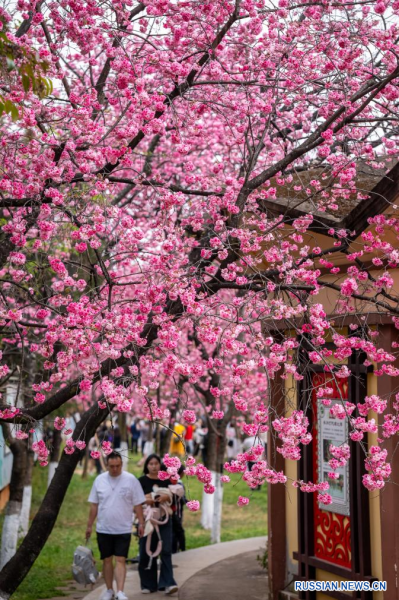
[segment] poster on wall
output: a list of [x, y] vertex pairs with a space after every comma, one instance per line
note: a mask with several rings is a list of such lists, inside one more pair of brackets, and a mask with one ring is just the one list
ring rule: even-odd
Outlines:
[[347, 442], [348, 436], [348, 419], [341, 420], [330, 416], [330, 409], [333, 404], [341, 403], [341, 399], [332, 400], [330, 407], [325, 407], [319, 399], [318, 404], [317, 412], [318, 416], [318, 482], [327, 481], [331, 488], [327, 491], [332, 497], [333, 502], [329, 505], [319, 504], [319, 508], [323, 510], [349, 516], [350, 512], [349, 493], [349, 462], [343, 467], [336, 470], [339, 476], [338, 479], [333, 480], [328, 478], [328, 474], [331, 470], [329, 465], [329, 461], [332, 457], [329, 450], [331, 444], [335, 446], [340, 446]]

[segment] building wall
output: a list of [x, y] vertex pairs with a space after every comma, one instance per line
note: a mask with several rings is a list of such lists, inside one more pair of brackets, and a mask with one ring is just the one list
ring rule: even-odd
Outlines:
[[[285, 473], [288, 478], [285, 501], [286, 511], [286, 522], [285, 526], [287, 539], [287, 560], [286, 564], [287, 576], [286, 584], [293, 580], [298, 572], [298, 563], [293, 557], [293, 553], [298, 550], [298, 494], [298, 490], [292, 487], [292, 481], [297, 479], [298, 462], [285, 459]], [[383, 569], [382, 554], [380, 492], [369, 492], [370, 506], [369, 510], [371, 543], [372, 575], [381, 581], [385, 580]], [[296, 383], [290, 375], [285, 381], [286, 416], [290, 415], [297, 405]], [[378, 394], [378, 378], [370, 372], [367, 379], [367, 395]], [[341, 581], [340, 577], [317, 568], [316, 573], [317, 579], [323, 581]], [[331, 600], [331, 597], [318, 591], [316, 595], [317, 600]], [[369, 434], [369, 444], [377, 444], [377, 434]], [[383, 592], [373, 593], [374, 600], [384, 600]], [[377, 418], [377, 415], [370, 415], [370, 418]]]
[[[388, 593], [373, 593], [373, 600], [399, 600], [399, 519], [395, 518], [399, 504], [399, 459], [394, 461], [392, 479], [382, 492], [369, 492], [369, 514], [372, 575], [380, 580], [388, 582]], [[288, 478], [285, 491], [284, 503], [285, 507], [285, 521], [282, 527], [286, 533], [286, 550], [285, 565], [286, 573], [285, 586], [291, 581], [297, 571], [297, 562], [293, 558], [293, 554], [298, 548], [298, 492], [291, 484], [297, 477], [297, 462], [285, 460], [285, 473]], [[359, 320], [350, 315], [338, 316], [331, 319], [335, 328], [346, 325], [353, 321], [378, 326], [381, 335], [377, 339], [380, 345], [390, 352], [392, 340], [399, 342], [399, 331], [395, 331], [390, 317], [386, 316], [386, 307], [364, 302], [355, 301], [357, 312], [365, 316]], [[369, 373], [367, 380], [367, 395], [377, 394], [387, 399], [391, 399], [397, 391], [394, 377], [378, 377]], [[339, 276], [323, 272], [323, 279], [338, 286], [347, 276], [348, 260], [344, 254], [336, 253], [330, 256], [333, 263], [341, 268]], [[326, 314], [335, 314], [338, 292], [324, 287], [313, 300], [322, 304]], [[312, 232], [305, 234], [303, 244], [312, 247], [318, 246], [324, 250], [332, 246], [333, 241], [330, 237]], [[296, 405], [296, 385], [292, 378], [287, 378], [285, 384], [286, 417]], [[317, 569], [317, 578], [328, 581], [332, 580], [337, 581], [339, 577]], [[393, 290], [399, 291], [399, 269], [390, 269], [390, 274], [394, 280]], [[365, 263], [370, 263], [370, 273], [375, 276], [377, 272], [371, 263], [372, 254], [364, 254], [361, 259]], [[397, 449], [397, 438], [387, 442], [390, 458]], [[397, 242], [396, 235], [389, 233], [383, 238], [395, 246]], [[363, 243], [355, 239], [350, 246], [350, 251], [358, 251]], [[377, 443], [377, 435], [369, 434], [368, 441], [370, 445]], [[326, 600], [331, 597], [318, 593], [317, 600]], [[366, 228], [366, 231], [376, 231], [373, 226]], [[386, 306], [390, 304], [389, 299], [384, 299]], [[266, 270], [269, 266], [265, 261], [263, 265]], [[269, 521], [273, 519], [273, 515], [269, 513]], [[369, 417], [377, 419], [377, 414]]]

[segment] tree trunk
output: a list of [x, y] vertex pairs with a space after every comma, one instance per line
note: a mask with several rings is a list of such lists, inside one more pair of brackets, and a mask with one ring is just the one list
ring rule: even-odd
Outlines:
[[128, 453], [128, 441], [127, 424], [126, 413], [119, 413], [118, 418], [118, 424], [120, 432], [120, 437], [121, 441], [120, 446], [120, 453], [122, 457], [123, 466], [123, 470], [128, 471], [128, 462], [129, 458]]
[[[211, 484], [215, 486], [217, 465], [217, 440], [218, 438], [217, 433], [208, 425], [208, 430], [207, 441], [205, 449], [204, 462], [206, 467], [211, 471], [212, 475]], [[202, 496], [201, 515], [201, 526], [205, 529], [212, 530], [214, 510], [215, 507], [214, 502], [214, 494], [208, 494], [204, 491]]]
[[160, 435], [159, 455], [162, 456], [169, 452], [170, 445], [171, 443], [172, 433], [170, 424], [169, 423], [169, 428], [165, 430], [165, 432], [163, 436]]
[[214, 484], [215, 488], [215, 491], [213, 495], [214, 499], [213, 504], [212, 526], [211, 535], [211, 543], [221, 543], [221, 525], [222, 515], [223, 493], [223, 485], [221, 481], [221, 473], [216, 471]]
[[4, 437], [10, 439], [10, 449], [13, 455], [13, 462], [10, 486], [10, 497], [7, 506], [3, 525], [1, 542], [0, 569], [2, 569], [10, 560], [15, 555], [18, 541], [18, 535], [24, 488], [27, 464], [27, 445], [25, 441], [15, 439], [10, 436], [8, 425], [2, 424]]
[[222, 517], [223, 495], [223, 485], [220, 478], [223, 472], [223, 468], [226, 445], [226, 431], [228, 420], [223, 420], [220, 425], [219, 429], [222, 436], [217, 438], [216, 451], [216, 457], [217, 469], [215, 473], [215, 484], [213, 514], [212, 522], [211, 543], [221, 543], [221, 525]]
[[201, 522], [202, 528], [211, 530], [211, 543], [219, 543], [221, 540], [221, 523], [222, 515], [223, 487], [220, 479], [223, 469], [224, 459], [226, 447], [226, 431], [227, 425], [231, 417], [231, 408], [230, 406], [223, 420], [216, 423], [217, 431], [208, 426], [208, 439], [206, 451], [206, 457], [205, 466], [212, 472], [212, 484], [215, 488], [214, 494], [207, 494], [203, 491], [202, 505]]
[[85, 449], [84, 457], [83, 462], [82, 479], [86, 479], [88, 474], [89, 456], [90, 452], [89, 447], [88, 445]]
[[18, 538], [20, 539], [26, 536], [29, 528], [29, 522], [31, 505], [32, 497], [32, 479], [34, 463], [34, 452], [31, 450], [30, 445], [27, 451], [27, 462], [24, 485], [22, 505], [20, 517], [19, 526]]
[[[43, 548], [53, 528], [70, 482], [76, 467], [82, 456], [82, 452], [75, 451], [72, 455], [63, 454], [53, 478], [40, 507], [25, 538], [14, 556], [5, 566], [0, 573], [0, 600], [8, 600], [26, 576]], [[97, 405], [93, 405], [84, 415], [77, 425], [73, 437], [74, 441], [78, 439], [80, 434], [84, 432], [82, 438], [88, 443], [99, 425], [108, 415], [108, 409], [100, 410]]]
[[[208, 530], [212, 530], [213, 523], [214, 507], [215, 509], [214, 500], [214, 494], [208, 494], [204, 491], [203, 491], [201, 507], [201, 525], [204, 529]], [[211, 470], [212, 477], [211, 484], [214, 485], [216, 478], [216, 472]]]
[[161, 426], [158, 422], [156, 425], [155, 444], [155, 452], [158, 454], [160, 454], [161, 450]]
[[[34, 461], [34, 453], [31, 447], [33, 435], [30, 432], [28, 440], [23, 441], [23, 450], [26, 454], [25, 474], [23, 484], [23, 495], [18, 527], [18, 539], [25, 537], [28, 531], [32, 496], [32, 480]], [[34, 368], [34, 362], [32, 354], [23, 355], [22, 370], [22, 406], [27, 406], [30, 400], [35, 369]], [[1, 564], [0, 568], [5, 565]]]
[[53, 436], [53, 441], [52, 448], [50, 454], [50, 458], [48, 470], [48, 485], [49, 487], [59, 463], [59, 459], [60, 455], [62, 438], [61, 431], [57, 429], [54, 429]]

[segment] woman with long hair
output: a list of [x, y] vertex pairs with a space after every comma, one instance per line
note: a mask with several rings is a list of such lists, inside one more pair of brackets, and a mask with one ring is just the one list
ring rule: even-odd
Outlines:
[[[149, 510], [155, 515], [154, 509], [166, 507], [163, 511], [161, 523], [157, 524], [152, 531], [150, 541], [146, 535], [140, 539], [140, 548], [139, 571], [142, 593], [149, 593], [163, 590], [168, 595], [174, 594], [179, 590], [173, 575], [172, 558], [172, 543], [173, 537], [172, 522], [168, 510], [168, 504], [172, 500], [168, 488], [169, 482], [159, 479], [158, 475], [162, 465], [161, 458], [155, 454], [150, 454], [144, 463], [143, 476], [138, 479], [146, 496], [147, 514]], [[162, 547], [159, 555], [161, 560], [161, 569], [158, 583], [157, 560], [157, 551], [160, 542], [162, 542]], [[162, 494], [162, 488], [166, 490]]]

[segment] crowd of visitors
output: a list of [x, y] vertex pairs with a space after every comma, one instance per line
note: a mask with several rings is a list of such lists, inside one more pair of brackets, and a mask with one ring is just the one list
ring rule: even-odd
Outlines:
[[[101, 600], [127, 600], [124, 590], [126, 566], [134, 517], [139, 538], [139, 570], [142, 594], [163, 591], [169, 596], [179, 590], [173, 575], [172, 554], [186, 549], [183, 515], [186, 501], [183, 480], [184, 468], [181, 467], [175, 479], [160, 477], [159, 472], [166, 469], [160, 456], [153, 451], [155, 442], [164, 448], [166, 454], [182, 457], [188, 453], [198, 457], [206, 464], [208, 439], [208, 431], [205, 419], [200, 419], [193, 425], [184, 425], [176, 421], [171, 432], [167, 427], [158, 432], [144, 419], [134, 418], [128, 426], [130, 452], [141, 455], [138, 465], [143, 467], [143, 475], [138, 478], [124, 470], [121, 436], [118, 425], [110, 423], [99, 428], [90, 444], [94, 449], [104, 442], [110, 442], [114, 449], [105, 459], [100, 455], [94, 462], [97, 475], [89, 497], [90, 509], [86, 533], [87, 539], [91, 536], [94, 523], [96, 521], [97, 542], [104, 565], [103, 570], [106, 588]], [[256, 436], [243, 438], [233, 419], [226, 428], [226, 460], [232, 460], [240, 452], [263, 440]], [[116, 595], [113, 587], [114, 578], [117, 586]], [[158, 558], [160, 562], [159, 577], [157, 565]], [[164, 436], [168, 430], [169, 438]]]
[[[171, 432], [168, 424], [164, 427], [160, 427], [159, 438], [157, 446], [159, 452], [159, 444], [164, 453], [181, 457], [187, 454], [199, 457], [203, 463], [207, 463], [208, 430], [205, 418], [199, 418], [195, 424], [182, 424], [177, 420], [174, 424]], [[157, 432], [156, 427], [151, 427], [148, 420], [133, 417], [127, 428], [128, 438], [126, 445], [134, 455], [142, 455], [137, 464], [142, 467], [147, 456], [153, 453], [156, 444]], [[242, 451], [248, 450], [255, 442], [255, 436], [246, 436], [233, 418], [226, 428], [226, 460], [233, 460]], [[99, 428], [89, 444], [89, 450], [91, 451], [97, 448], [105, 441], [111, 443], [113, 449], [121, 451], [123, 456], [121, 434], [117, 424], [108, 423], [103, 425]], [[106, 469], [104, 461], [101, 457], [93, 461], [90, 471], [95, 470], [99, 474]], [[262, 443], [266, 443], [265, 434], [259, 434], [256, 439]], [[165, 445], [165, 440], [169, 431], [169, 439]]]

